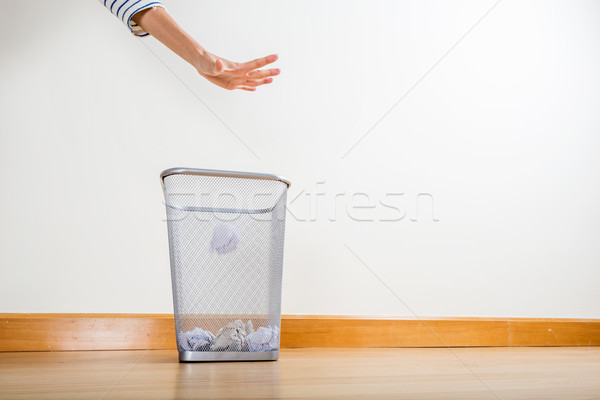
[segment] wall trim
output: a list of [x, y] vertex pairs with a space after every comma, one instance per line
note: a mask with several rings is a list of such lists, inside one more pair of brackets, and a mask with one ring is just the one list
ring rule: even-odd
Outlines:
[[[282, 315], [281, 348], [316, 347], [494, 347], [519, 346], [600, 346], [600, 319], [498, 318], [456, 317], [425, 317], [421, 319], [396, 317], [303, 315]], [[5, 313], [0, 315], [0, 351], [116, 350], [151, 349], [175, 349], [173, 314], [25, 314]]]

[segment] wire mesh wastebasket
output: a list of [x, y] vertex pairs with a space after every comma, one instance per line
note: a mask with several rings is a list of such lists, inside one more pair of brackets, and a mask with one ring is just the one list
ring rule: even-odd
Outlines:
[[174, 168], [163, 171], [161, 175], [166, 207], [176, 334], [180, 361], [214, 361], [277, 360], [279, 352], [281, 312], [281, 291], [286, 199], [289, 181], [276, 175], [184, 168]]

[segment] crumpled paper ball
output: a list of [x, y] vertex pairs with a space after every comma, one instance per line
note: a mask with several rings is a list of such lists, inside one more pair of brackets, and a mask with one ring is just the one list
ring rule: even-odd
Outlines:
[[180, 345], [183, 351], [205, 351], [209, 349], [215, 337], [210, 331], [206, 331], [199, 328], [195, 328], [194, 330], [180, 333], [180, 337], [182, 338]]
[[231, 252], [235, 250], [240, 240], [240, 232], [234, 225], [230, 224], [223, 223], [216, 226], [214, 230], [212, 240], [210, 246], [210, 251], [220, 253], [218, 254], [223, 254]]
[[254, 352], [261, 352], [277, 350], [279, 347], [279, 328], [276, 326], [269, 326], [267, 327], [261, 327], [256, 331], [250, 334], [246, 338], [247, 344], [249, 351]]
[[216, 336], [210, 348], [211, 351], [248, 351], [248, 347], [246, 338], [248, 334], [253, 333], [253, 326], [251, 321], [249, 320], [245, 324], [239, 319], [229, 323], [218, 331]]

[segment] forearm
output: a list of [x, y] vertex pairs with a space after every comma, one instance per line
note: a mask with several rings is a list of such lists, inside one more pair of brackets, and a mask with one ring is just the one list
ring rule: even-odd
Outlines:
[[135, 14], [132, 19], [147, 32], [197, 69], [202, 59], [206, 55], [206, 50], [198, 43], [178, 25], [162, 7], [157, 7], [144, 10]]

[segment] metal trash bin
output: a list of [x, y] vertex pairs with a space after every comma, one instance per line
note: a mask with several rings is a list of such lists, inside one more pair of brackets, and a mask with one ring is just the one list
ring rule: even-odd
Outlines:
[[161, 173], [166, 208], [176, 335], [180, 361], [219, 361], [278, 360], [281, 314], [281, 289], [287, 188], [291, 185], [286, 179], [274, 175], [253, 173], [181, 168], [171, 168]]

